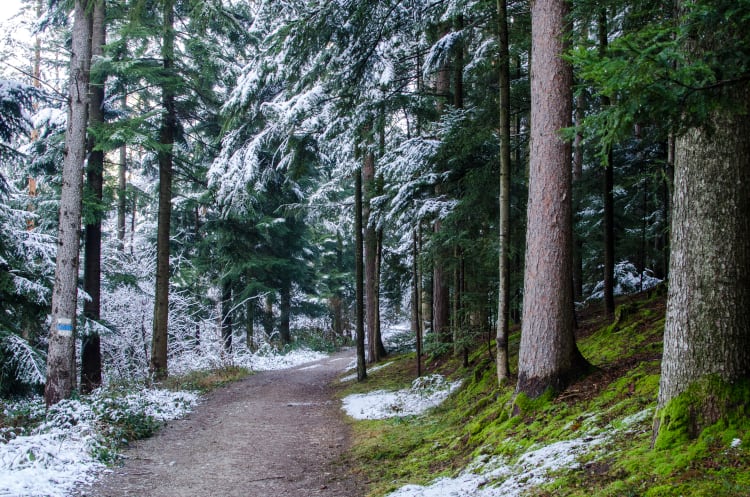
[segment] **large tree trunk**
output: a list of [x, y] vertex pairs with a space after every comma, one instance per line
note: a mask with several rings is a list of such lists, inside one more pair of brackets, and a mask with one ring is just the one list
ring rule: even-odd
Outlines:
[[[163, 111], [158, 153], [159, 173], [159, 202], [158, 215], [156, 285], [150, 370], [156, 379], [166, 378], [168, 371], [167, 359], [168, 339], [169, 271], [170, 245], [169, 247], [171, 214], [174, 136], [177, 124], [176, 119], [175, 94], [170, 81], [166, 81], [162, 88], [162, 99]], [[174, 70], [174, 44], [175, 40], [174, 23], [174, 0], [164, 0], [163, 46], [162, 51], [164, 73], [171, 76]]]
[[528, 217], [521, 344], [519, 355], [519, 374], [517, 391], [532, 397], [538, 396], [548, 389], [560, 390], [586, 363], [577, 348], [573, 332], [572, 268], [571, 163], [570, 145], [560, 135], [561, 130], [570, 125], [572, 94], [572, 69], [562, 58], [565, 48], [568, 3], [564, 0], [537, 0], [532, 2], [531, 113], [531, 147], [530, 151]]
[[91, 22], [87, 2], [83, 0], [76, 0], [75, 4], [70, 67], [68, 122], [66, 130], [62, 185], [59, 214], [58, 243], [54, 288], [52, 297], [51, 320], [47, 361], [47, 381], [45, 387], [45, 401], [48, 406], [70, 396], [76, 381], [75, 340], [76, 312], [83, 178], [82, 173], [85, 161], [89, 95], [88, 91], [89, 77]]
[[[97, 322], [100, 318], [101, 290], [101, 252], [102, 230], [101, 216], [97, 208], [93, 221], [85, 226], [85, 238], [84, 290], [91, 298], [84, 303], [84, 316], [89, 320]], [[96, 330], [91, 330], [82, 338], [81, 351], [81, 390], [87, 394], [100, 385], [102, 381], [100, 337]], [[89, 156], [87, 172], [87, 183], [95, 201], [100, 205], [103, 197], [103, 177], [104, 151], [94, 150], [96, 143], [93, 137], [89, 137]], [[103, 56], [106, 40], [105, 7], [104, 0], [97, 0], [94, 7], [91, 40], [91, 58]], [[103, 104], [105, 95], [104, 86], [105, 81], [103, 77], [97, 81], [90, 81], [89, 123], [92, 128], [100, 127], [104, 122]]]
[[507, 0], [497, 0], [498, 18], [499, 66], [499, 100], [500, 170], [500, 189], [499, 198], [500, 224], [499, 228], [500, 236], [499, 261], [498, 310], [496, 340], [496, 366], [498, 383], [502, 384], [510, 378], [508, 351], [510, 292], [510, 185], [511, 164], [510, 129], [510, 65], [509, 42], [507, 11]]
[[361, 170], [355, 171], [355, 221], [354, 225], [355, 233], [355, 281], [356, 315], [356, 339], [357, 361], [357, 378], [359, 382], [364, 381], [367, 377], [366, 368], [365, 345], [364, 312], [364, 271], [363, 256], [364, 258], [363, 221], [362, 182], [362, 177]]
[[[750, 229], [750, 119], [734, 110], [716, 110], [707, 126], [693, 128], [676, 140], [676, 144], [669, 289], [658, 405], [662, 409], [674, 398], [702, 380], [719, 379], [730, 384], [750, 378]], [[697, 435], [705, 425], [713, 424], [728, 407], [697, 395], [688, 399], [691, 430]], [[744, 83], [741, 88], [734, 89], [732, 97], [738, 106], [746, 105], [750, 98], [750, 87]]]

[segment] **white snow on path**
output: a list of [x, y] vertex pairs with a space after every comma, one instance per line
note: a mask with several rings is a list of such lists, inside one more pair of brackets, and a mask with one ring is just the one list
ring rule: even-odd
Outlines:
[[247, 367], [254, 371], [272, 371], [293, 368], [328, 357], [328, 354], [307, 349], [296, 349], [282, 355], [276, 353], [271, 348], [266, 353], [262, 348], [261, 351], [252, 355], [245, 359], [239, 361], [238, 365]]
[[442, 375], [431, 375], [415, 379], [410, 388], [393, 392], [379, 390], [363, 394], [353, 394], [343, 398], [343, 408], [349, 416], [359, 420], [368, 419], [378, 419], [421, 414], [430, 408], [438, 406], [454, 391], [461, 385], [461, 381], [447, 382]]
[[30, 411], [33, 417], [44, 417], [44, 422], [28, 434], [23, 434], [21, 429], [6, 428], [2, 430], [2, 439], [7, 439], [6, 443], [0, 442], [0, 496], [30, 496], [63, 497], [70, 495], [74, 487], [80, 484], [92, 483], [105, 466], [95, 458], [95, 452], [106, 448], [98, 430], [102, 413], [106, 412], [111, 417], [127, 416], [141, 412], [160, 420], [175, 419], [184, 415], [192, 409], [198, 401], [198, 396], [190, 392], [145, 389], [118, 399], [116, 411], [111, 409], [111, 400], [96, 393], [82, 400], [65, 400], [50, 409], [45, 416], [43, 399], [39, 398], [11, 407]]

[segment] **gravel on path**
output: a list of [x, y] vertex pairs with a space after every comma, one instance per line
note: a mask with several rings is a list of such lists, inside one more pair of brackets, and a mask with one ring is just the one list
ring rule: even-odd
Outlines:
[[345, 351], [314, 363], [288, 370], [261, 372], [213, 392], [186, 418], [169, 423], [153, 437], [136, 443], [125, 452], [125, 464], [105, 474], [95, 485], [78, 490], [79, 497], [318, 497], [358, 497], [364, 494], [364, 487], [350, 472], [346, 462], [346, 452], [349, 446], [349, 429], [344, 421], [339, 401], [333, 398], [333, 382], [345, 367], [353, 352]]

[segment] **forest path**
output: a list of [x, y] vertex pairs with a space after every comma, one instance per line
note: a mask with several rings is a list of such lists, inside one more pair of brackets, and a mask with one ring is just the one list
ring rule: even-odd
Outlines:
[[168, 423], [154, 437], [138, 442], [124, 453], [127, 458], [124, 465], [105, 475], [95, 485], [80, 490], [79, 496], [116, 497], [195, 497], [358, 497], [365, 491], [348, 471], [344, 455], [349, 443], [348, 428], [344, 422], [339, 400], [334, 400], [332, 383], [353, 356], [353, 351], [345, 351], [319, 361], [288, 370], [261, 372], [213, 392], [186, 418]]

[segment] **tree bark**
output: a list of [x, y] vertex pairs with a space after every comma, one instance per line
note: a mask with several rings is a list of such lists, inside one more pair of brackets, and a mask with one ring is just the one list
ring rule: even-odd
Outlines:
[[280, 292], [280, 301], [279, 305], [280, 313], [279, 332], [282, 344], [286, 345], [291, 343], [290, 321], [291, 311], [291, 283], [285, 283]]
[[416, 342], [417, 377], [421, 377], [422, 371], [421, 357], [422, 353], [422, 334], [421, 307], [419, 266], [418, 259], [419, 255], [418, 244], [418, 237], [417, 230], [413, 230], [412, 265], [412, 330], [415, 334]]
[[[96, 143], [93, 137], [89, 137], [89, 157], [87, 171], [87, 182], [96, 204], [93, 222], [86, 224], [85, 235], [84, 290], [91, 298], [84, 303], [84, 316], [90, 321], [99, 321], [101, 302], [101, 252], [102, 228], [100, 208], [103, 196], [103, 179], [104, 151], [94, 150]], [[91, 330], [82, 338], [81, 351], [81, 392], [88, 393], [102, 384], [102, 369], [100, 339], [98, 332]], [[106, 29], [105, 4], [104, 0], [97, 0], [94, 5], [92, 17], [91, 50], [92, 63], [94, 58], [103, 56], [106, 39]], [[90, 82], [89, 123], [92, 128], [100, 127], [104, 122], [105, 77]]]
[[265, 299], [265, 303], [263, 315], [263, 325], [265, 333], [267, 337], [271, 337], [273, 333], [274, 318], [273, 309], [273, 297], [269, 293]]
[[371, 214], [370, 201], [375, 191], [375, 154], [368, 150], [365, 155], [362, 170], [363, 196], [364, 252], [365, 276], [366, 316], [368, 346], [367, 355], [368, 364], [380, 361], [380, 351], [378, 346], [379, 336], [377, 332], [378, 320], [378, 299], [377, 242], [377, 234]]
[[255, 352], [254, 333], [255, 303], [253, 298], [249, 298], [246, 302], [245, 329], [246, 327], [246, 346], [251, 352]]
[[508, 380], [510, 376], [508, 347], [510, 295], [510, 183], [511, 168], [510, 125], [510, 65], [509, 42], [507, 11], [507, 0], [497, 0], [498, 20], [499, 66], [499, 104], [500, 172], [499, 208], [500, 216], [499, 234], [500, 238], [499, 259], [498, 313], [496, 339], [496, 365], [498, 383], [502, 384]]
[[62, 185], [59, 214], [58, 243], [55, 277], [52, 299], [51, 320], [47, 361], [47, 381], [45, 387], [45, 401], [48, 406], [70, 396], [75, 386], [76, 378], [75, 343], [77, 288], [78, 277], [83, 177], [82, 173], [85, 162], [89, 96], [88, 92], [90, 52], [91, 21], [86, 0], [76, 0], [75, 4], [70, 67], [68, 118], [66, 130]]
[[[174, 137], [177, 124], [175, 101], [175, 93], [169, 80], [162, 85], [162, 99], [163, 111], [158, 153], [159, 173], [159, 202], [158, 215], [156, 285], [150, 370], [156, 380], [164, 378], [168, 375], [167, 355], [168, 343], [169, 277], [170, 239]], [[174, 71], [175, 44], [174, 19], [174, 0], [164, 0], [163, 41], [162, 51], [164, 76], [172, 76]]]
[[568, 3], [564, 0], [537, 0], [531, 2], [532, 30], [531, 78], [531, 140], [529, 174], [529, 192], [523, 313], [517, 391], [535, 398], [549, 389], [559, 390], [587, 364], [577, 349], [573, 332], [572, 268], [571, 163], [571, 147], [560, 135], [560, 130], [570, 125], [572, 94], [572, 69], [562, 58], [566, 46]]
[[367, 377], [366, 368], [365, 345], [364, 312], [364, 269], [363, 258], [364, 254], [363, 225], [362, 178], [362, 172], [358, 169], [355, 173], [355, 190], [354, 194], [355, 200], [355, 221], [354, 225], [355, 233], [355, 269], [356, 327], [357, 371], [357, 378], [359, 382], [364, 381]]
[[[126, 221], [126, 197], [127, 179], [126, 175], [127, 171], [127, 147], [124, 143], [120, 148], [119, 154], [118, 173], [118, 183], [117, 196], [118, 200], [117, 215], [117, 227], [118, 249], [121, 253], [125, 249]], [[123, 97], [123, 111], [127, 106], [127, 97]]]
[[[670, 275], [661, 377], [658, 401], [659, 408], [703, 378], [715, 376], [729, 383], [750, 377], [750, 217], [750, 121], [741, 113], [726, 109], [715, 111], [707, 126], [693, 128], [676, 140], [673, 207], [671, 239]], [[733, 90], [733, 99], [739, 106], [746, 105], [750, 96], [750, 86], [745, 84]]]
[[226, 354], [230, 355], [232, 352], [233, 326], [231, 311], [232, 301], [232, 288], [230, 282], [224, 282], [222, 286], [221, 317], [221, 330], [223, 349]]
[[[611, 146], [607, 149], [607, 154], [603, 169], [604, 174], [603, 189], [603, 230], [604, 252], [603, 298], [605, 310], [608, 316], [613, 316], [615, 311], [614, 294], [615, 236], [614, 229], [614, 206], [613, 189], [614, 185], [613, 168], [613, 155]], [[607, 11], [603, 8], [599, 14], [598, 26], [599, 50], [601, 55], [605, 56], [608, 43]], [[602, 108], [610, 106], [610, 99], [606, 96], [601, 96], [601, 104]]]

